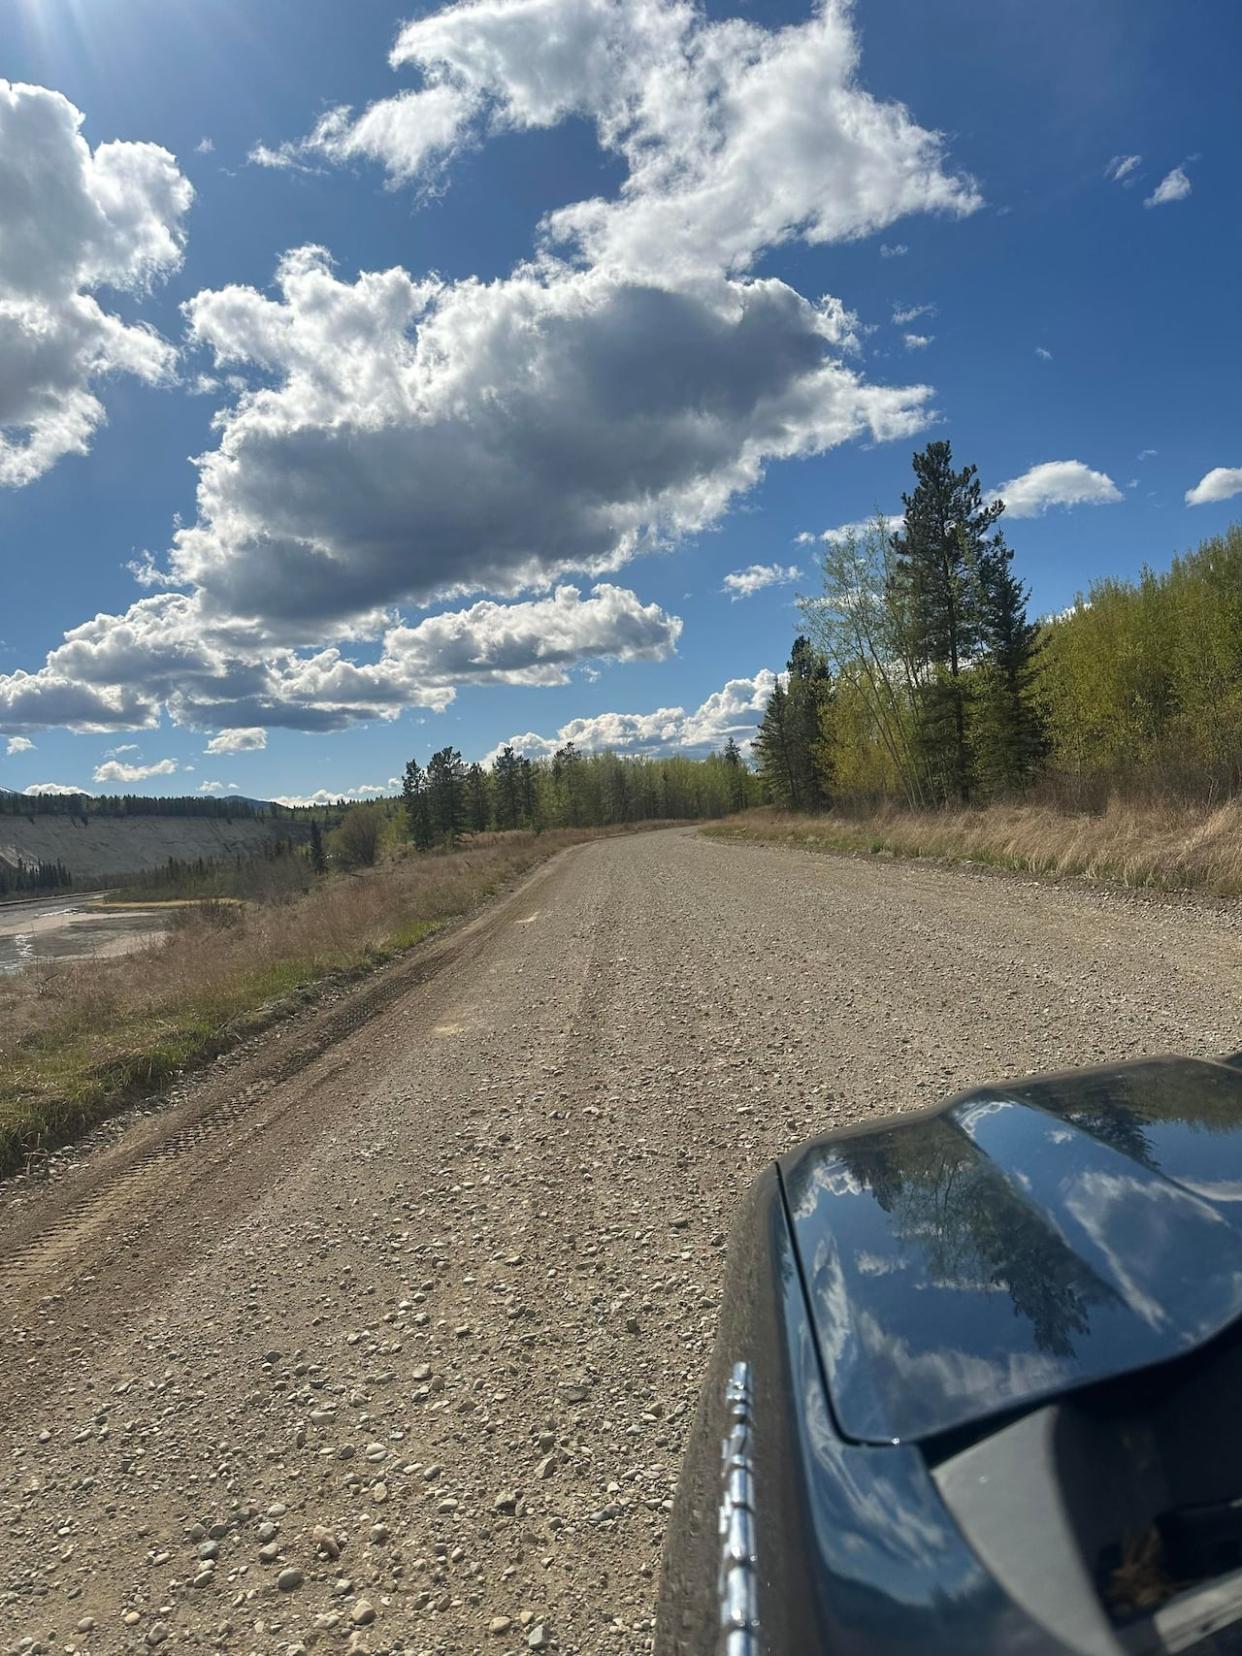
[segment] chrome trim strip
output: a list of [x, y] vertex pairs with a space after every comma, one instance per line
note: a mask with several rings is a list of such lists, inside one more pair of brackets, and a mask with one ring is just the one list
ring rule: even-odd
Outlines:
[[720, 1608], [719, 1656], [759, 1656], [754, 1485], [752, 1451], [752, 1418], [753, 1396], [750, 1364], [734, 1363], [725, 1390], [725, 1411], [731, 1427], [722, 1444], [722, 1490], [719, 1511], [721, 1547], [718, 1592]]

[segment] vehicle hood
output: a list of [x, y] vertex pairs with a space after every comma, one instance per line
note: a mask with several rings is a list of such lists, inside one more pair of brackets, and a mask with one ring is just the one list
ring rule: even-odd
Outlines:
[[1168, 1360], [1209, 1340], [1242, 1314], [1242, 1071], [1234, 1063], [1160, 1059], [987, 1087], [955, 1098], [933, 1111], [889, 1119], [813, 1141], [781, 1160], [779, 1170], [834, 1412], [845, 1437], [878, 1444], [923, 1439], [1082, 1385]]

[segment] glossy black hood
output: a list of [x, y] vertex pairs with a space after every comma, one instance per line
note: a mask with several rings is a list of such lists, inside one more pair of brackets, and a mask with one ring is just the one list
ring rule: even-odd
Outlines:
[[780, 1175], [836, 1420], [845, 1437], [870, 1444], [920, 1440], [1076, 1387], [1168, 1360], [1209, 1340], [1242, 1314], [1242, 1071], [1230, 1063], [1164, 1059], [993, 1086], [954, 1099], [932, 1112], [890, 1119], [814, 1141], [781, 1161]]

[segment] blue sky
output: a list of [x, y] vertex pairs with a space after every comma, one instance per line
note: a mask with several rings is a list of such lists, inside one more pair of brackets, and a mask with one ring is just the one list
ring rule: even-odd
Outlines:
[[678, 6], [666, 0], [474, 0], [446, 13], [334, 0], [10, 0], [0, 28], [0, 319], [0, 736], [0, 784], [296, 796], [384, 786], [407, 758], [450, 742], [475, 759], [514, 735], [535, 753], [562, 739], [694, 751], [747, 731], [793, 636], [795, 591], [814, 590], [815, 535], [898, 504], [914, 447], [942, 435], [1012, 502], [1007, 531], [1040, 612], [1060, 608], [1094, 577], [1162, 565], [1242, 512], [1242, 440], [1237, 413], [1241, 12], [1230, 0], [1199, 4], [862, 0], [853, 8]]

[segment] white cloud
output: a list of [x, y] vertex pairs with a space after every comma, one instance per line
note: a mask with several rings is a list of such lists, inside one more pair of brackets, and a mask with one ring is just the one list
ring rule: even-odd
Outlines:
[[1002, 485], [990, 497], [1004, 499], [1009, 517], [1019, 518], [1040, 515], [1053, 505], [1106, 504], [1123, 499], [1122, 493], [1106, 474], [1093, 470], [1077, 460], [1043, 462]]
[[266, 749], [267, 742], [267, 731], [260, 727], [224, 728], [208, 741], [205, 752], [209, 754], [233, 753]]
[[916, 350], [925, 348], [933, 342], [935, 336], [906, 332], [903, 337], [904, 343], [907, 350]]
[[181, 223], [194, 194], [169, 152], [151, 143], [111, 142], [92, 150], [80, 134], [83, 114], [57, 91], [0, 80], [0, 367], [0, 486], [17, 487], [33, 482], [65, 455], [84, 453], [106, 413], [93, 387], [108, 374], [129, 373], [153, 385], [172, 381], [175, 350], [150, 327], [126, 323], [101, 307], [93, 293], [103, 287], [137, 293], [180, 267], [185, 237]]
[[94, 769], [93, 780], [100, 783], [113, 782], [133, 783], [154, 777], [175, 774], [179, 765], [175, 759], [165, 759], [148, 765], [128, 763], [114, 759], [101, 762]]
[[366, 785], [333, 791], [322, 788], [311, 794], [299, 795], [280, 795], [272, 797], [274, 802], [291, 808], [332, 805], [341, 801], [352, 802], [362, 802], [388, 795], [396, 785], [390, 780], [387, 785]]
[[674, 652], [683, 622], [625, 588], [600, 582], [586, 595], [566, 584], [544, 597], [505, 605], [488, 600], [409, 624], [379, 616], [380, 653], [376, 661], [356, 664], [336, 643], [301, 652], [253, 625], [214, 616], [199, 597], [175, 592], [141, 599], [121, 615], [102, 614], [67, 633], [38, 672], [0, 676], [0, 729], [36, 729], [59, 723], [82, 729], [154, 727], [163, 708], [177, 724], [218, 730], [206, 750], [216, 755], [260, 747], [270, 726], [325, 730], [396, 716], [409, 705], [443, 709], [463, 684], [566, 684], [571, 670], [584, 660], [663, 660]]
[[[304, 142], [271, 153], [300, 167], [375, 156], [394, 180], [439, 187], [451, 154], [493, 134], [584, 118], [628, 174], [614, 198], [574, 202], [549, 215], [532, 258], [496, 281], [420, 279], [399, 268], [339, 278], [324, 248], [296, 248], [281, 259], [273, 292], [239, 285], [198, 293], [185, 306], [190, 345], [211, 356], [200, 368], [230, 400], [215, 417], [218, 447], [199, 458], [197, 519], [178, 530], [165, 566], [145, 555], [134, 572], [155, 594], [71, 630], [38, 671], [0, 676], [0, 729], [20, 733], [58, 722], [80, 729], [154, 728], [162, 712], [201, 729], [331, 728], [450, 702], [459, 683], [557, 683], [589, 658], [657, 659], [675, 646], [679, 621], [602, 580], [635, 556], [711, 526], [779, 460], [815, 455], [848, 441], [910, 438], [932, 418], [930, 386], [873, 385], [844, 360], [857, 343], [858, 322], [834, 297], [809, 301], [780, 279], [750, 273], [765, 250], [783, 242], [856, 240], [913, 212], [971, 213], [981, 202], [972, 180], [948, 170], [940, 137], [862, 89], [849, 8], [831, 0], [807, 22], [771, 30], [741, 18], [714, 24], [681, 0], [465, 0], [404, 27], [393, 60], [416, 73], [420, 86], [354, 115], [333, 111]], [[510, 606], [489, 602], [407, 625], [394, 606], [438, 604], [484, 593], [503, 599], [555, 587], [553, 595]], [[563, 583], [570, 573], [599, 581], [588, 598]], [[378, 659], [354, 659], [349, 645], [379, 643]]]
[[1156, 456], [1159, 452], [1154, 448], [1146, 448], [1138, 452], [1137, 458], [1141, 461]]
[[[811, 544], [819, 542], [829, 545], [839, 545], [851, 537], [861, 539], [875, 527], [875, 515], [869, 518], [847, 522], [814, 534], [803, 532], [796, 537], [798, 544]], [[903, 533], [905, 524], [904, 513], [900, 510], [890, 514], [882, 514], [889, 532], [893, 534]]]
[[1144, 207], [1153, 207], [1183, 199], [1191, 193], [1191, 183], [1183, 167], [1179, 166], [1171, 170], [1161, 181], [1152, 194], [1144, 200]]
[[743, 569], [731, 572], [724, 576], [721, 590], [731, 593], [733, 601], [752, 596], [757, 592], [769, 587], [788, 584], [798, 578], [800, 571], [797, 565], [786, 566], [774, 564], [753, 564]]
[[684, 0], [466, 0], [405, 24], [389, 57], [394, 68], [412, 68], [422, 85], [372, 105], [357, 118], [346, 108], [329, 111], [306, 141], [277, 152], [342, 161], [366, 156], [383, 164], [395, 182], [432, 179], [454, 152], [493, 133], [553, 127], [576, 115], [593, 123], [600, 146], [622, 157], [629, 174], [619, 199], [582, 201], [553, 212], [544, 225], [550, 242], [573, 245], [592, 260], [643, 279], [679, 273], [748, 269], [759, 250], [797, 235], [813, 243], [852, 239], [883, 228], [911, 211], [972, 212], [981, 202], [972, 180], [945, 172], [940, 137], [917, 126], [903, 106], [874, 99], [858, 83], [859, 50], [848, 6], [830, 0], [808, 21], [773, 30], [739, 18], [712, 23]]
[[908, 245], [902, 243], [890, 244], [881, 243], [879, 251], [882, 257], [887, 259], [906, 256], [909, 251]]
[[531, 758], [548, 757], [568, 742], [587, 750], [617, 749], [651, 753], [703, 751], [720, 746], [730, 735], [749, 743], [779, 675], [763, 668], [752, 677], [732, 679], [689, 714], [681, 706], [663, 707], [646, 714], [612, 712], [574, 719], [561, 726], [554, 737], [529, 732], [512, 736], [483, 757], [482, 764], [491, 765], [506, 745]]
[[36, 745], [29, 739], [22, 736], [14, 736], [9, 738], [6, 744], [6, 754], [11, 757], [24, 752], [32, 751]]
[[937, 308], [933, 303], [905, 307], [895, 306], [892, 313], [892, 320], [894, 324], [899, 325], [907, 324], [916, 320], [922, 316], [932, 316], [936, 314]]
[[89, 790], [81, 787], [51, 782], [34, 783], [22, 790], [24, 795], [34, 797], [42, 795], [56, 795], [61, 796], [82, 795], [88, 797], [94, 797]]
[[1035, 355], [1042, 360], [1048, 361], [1052, 360], [1052, 353], [1046, 348], [1042, 346], [1035, 347]]
[[213, 153], [215, 148], [213, 139], [209, 136], [203, 136], [195, 146], [195, 152], [202, 155], [207, 155]]
[[1112, 181], [1131, 184], [1135, 181], [1132, 176], [1141, 163], [1142, 157], [1137, 154], [1116, 155], [1110, 162], [1105, 171], [1105, 176]]
[[1242, 493], [1242, 467], [1216, 467], [1206, 473], [1200, 482], [1186, 492], [1185, 501], [1187, 505], [1199, 505], [1223, 501]]

